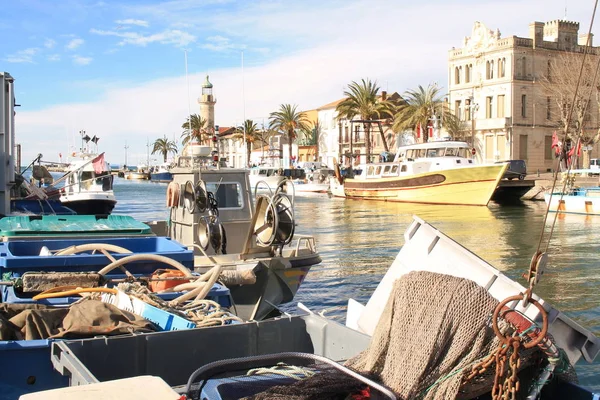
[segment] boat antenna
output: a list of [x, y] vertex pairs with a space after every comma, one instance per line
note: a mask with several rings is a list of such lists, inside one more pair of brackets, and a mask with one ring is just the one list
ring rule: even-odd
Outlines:
[[247, 151], [246, 134], [246, 126], [245, 103], [245, 93], [244, 70], [244, 53], [245, 52], [241, 51], [241, 60], [242, 82], [242, 95], [243, 117], [243, 122], [242, 126], [243, 128], [243, 132], [244, 162], [243, 160], [244, 169], [248, 167], [247, 161], [248, 157]]
[[192, 136], [192, 121], [191, 117], [190, 98], [190, 91], [188, 73], [188, 64], [187, 53], [187, 49], [184, 49], [185, 61], [185, 72], [186, 76], [187, 94], [188, 117], [188, 131], [190, 136], [190, 140], [192, 139], [191, 134]]

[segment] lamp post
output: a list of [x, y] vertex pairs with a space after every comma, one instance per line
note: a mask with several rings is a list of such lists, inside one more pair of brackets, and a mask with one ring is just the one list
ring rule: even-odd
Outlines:
[[473, 148], [475, 148], [475, 115], [478, 109], [478, 104], [474, 102], [474, 96], [470, 96], [472, 97], [469, 97], [469, 104], [471, 123], [471, 143]]
[[126, 143], [124, 147], [125, 151], [125, 167], [127, 170], [127, 151], [129, 147]]

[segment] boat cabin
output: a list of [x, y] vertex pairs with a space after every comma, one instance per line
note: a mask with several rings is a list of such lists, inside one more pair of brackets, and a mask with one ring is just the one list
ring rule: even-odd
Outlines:
[[472, 157], [472, 149], [466, 142], [446, 141], [431, 142], [400, 147], [393, 161], [389, 162], [363, 164], [354, 170], [356, 179], [364, 179], [383, 178], [419, 174], [434, 171], [471, 166], [475, 163]]

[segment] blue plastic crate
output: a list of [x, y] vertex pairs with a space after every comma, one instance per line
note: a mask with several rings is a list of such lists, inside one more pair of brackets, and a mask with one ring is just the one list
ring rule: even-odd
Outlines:
[[263, 375], [244, 375], [219, 379], [212, 379], [207, 381], [202, 390], [200, 398], [214, 400], [233, 400], [254, 395], [274, 386], [287, 385], [297, 381], [291, 378], [276, 374], [265, 374]]

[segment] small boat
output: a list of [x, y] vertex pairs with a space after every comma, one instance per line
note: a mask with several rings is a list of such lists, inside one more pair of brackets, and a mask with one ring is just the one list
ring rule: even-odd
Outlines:
[[508, 165], [507, 163], [477, 165], [472, 159], [471, 147], [466, 142], [446, 141], [435, 141], [401, 147], [392, 162], [362, 164], [356, 167], [361, 174], [348, 173], [344, 178], [336, 165], [336, 177], [331, 179], [331, 191], [334, 196], [359, 199], [383, 200], [388, 201], [435, 204], [476, 205], [483, 206], [487, 205], [498, 185]]
[[171, 163], [164, 163], [157, 166], [151, 167], [150, 172], [150, 180], [154, 182], [164, 182], [168, 183], [168, 182], [172, 181], [173, 177], [170, 171]]
[[593, 215], [600, 215], [600, 187], [582, 187], [569, 189], [565, 193], [557, 192], [550, 194], [545, 194], [544, 197], [546, 204], [549, 204], [549, 211], [563, 213], [567, 213]]
[[113, 179], [110, 166], [104, 159], [104, 153], [100, 154], [90, 153], [79, 153], [73, 161], [68, 166], [67, 173], [57, 180], [54, 184], [60, 181], [64, 181], [64, 186], [60, 188], [60, 200], [63, 205], [73, 210], [78, 214], [110, 214], [117, 202], [113, 190]]

